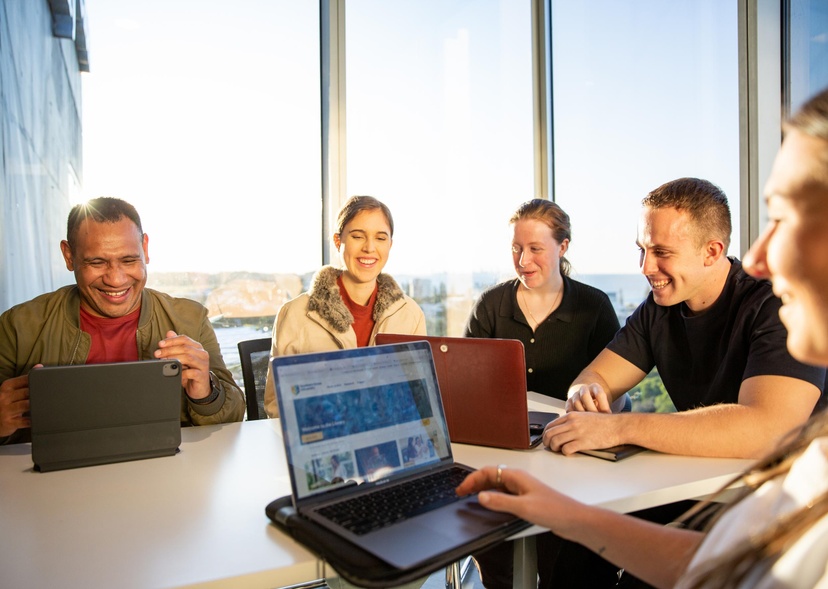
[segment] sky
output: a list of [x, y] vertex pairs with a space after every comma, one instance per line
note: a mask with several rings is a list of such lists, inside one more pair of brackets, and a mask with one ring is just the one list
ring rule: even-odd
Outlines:
[[[306, 273], [319, 266], [324, 232], [321, 225], [319, 65], [317, 3], [276, 0], [199, 1], [193, 0], [87, 0], [91, 72], [83, 77], [84, 149], [83, 196], [117, 195], [137, 205], [150, 239], [150, 271], [244, 271]], [[347, 194], [373, 194], [387, 203], [394, 214], [396, 228], [389, 272], [407, 274], [493, 270], [511, 273], [507, 218], [520, 203], [535, 196], [529, 4], [500, 0], [425, 0], [391, 3], [378, 0], [349, 0], [347, 7]], [[680, 176], [703, 176], [722, 186], [734, 205], [738, 202], [738, 80], [735, 6], [711, 0], [666, 5], [659, 0], [555, 2], [553, 47], [556, 199], [572, 217], [573, 241], [569, 256], [579, 273], [636, 273], [635, 229], [641, 197], [661, 183]]]
[[319, 264], [320, 230], [305, 220], [319, 218], [319, 146], [317, 17], [314, 2], [204, 2], [173, 0], [88, 0], [91, 72], [83, 76], [84, 150], [84, 198], [106, 195], [123, 197], [137, 206], [150, 241], [151, 270], [227, 271], [231, 270], [303, 272]]

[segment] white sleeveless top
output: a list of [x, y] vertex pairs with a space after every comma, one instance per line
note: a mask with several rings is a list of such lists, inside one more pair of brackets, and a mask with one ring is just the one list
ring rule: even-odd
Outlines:
[[[692, 570], [697, 564], [719, 556], [748, 536], [762, 531], [779, 516], [786, 515], [806, 505], [828, 489], [828, 438], [817, 438], [793, 464], [788, 474], [765, 483], [755, 492], [726, 513], [709, 532], [691, 561], [687, 571]], [[766, 574], [754, 573], [749, 575], [741, 586], [750, 589], [788, 588], [828, 588], [828, 514], [810, 529], [792, 546], [779, 559]], [[687, 575], [675, 587], [686, 587]]]

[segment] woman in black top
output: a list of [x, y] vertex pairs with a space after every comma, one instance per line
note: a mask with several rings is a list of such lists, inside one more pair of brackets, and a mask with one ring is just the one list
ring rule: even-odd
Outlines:
[[548, 200], [534, 199], [521, 205], [508, 221], [513, 228], [512, 253], [517, 278], [497, 285], [485, 291], [475, 305], [465, 328], [465, 337], [505, 338], [522, 340], [525, 348], [528, 387], [530, 391], [565, 400], [568, 389], [574, 379], [597, 355], [613, 337], [619, 327], [618, 319], [608, 297], [604, 292], [569, 278], [570, 265], [565, 256], [571, 239], [570, 217], [556, 204]]
[[[518, 339], [524, 343], [528, 390], [565, 400], [571, 383], [613, 337], [619, 328], [619, 321], [605, 292], [569, 278], [570, 264], [565, 257], [571, 238], [570, 218], [558, 205], [548, 200], [535, 199], [522, 204], [508, 221], [513, 228], [512, 255], [517, 278], [497, 285], [485, 291], [475, 305], [465, 328], [465, 337]], [[563, 541], [552, 533], [535, 536], [538, 558], [539, 588], [564, 587], [588, 587], [609, 585], [615, 577], [617, 569], [576, 544]], [[512, 542], [506, 542], [482, 553], [473, 554], [486, 589], [509, 589], [513, 581]], [[623, 395], [613, 410], [619, 411], [629, 397]]]

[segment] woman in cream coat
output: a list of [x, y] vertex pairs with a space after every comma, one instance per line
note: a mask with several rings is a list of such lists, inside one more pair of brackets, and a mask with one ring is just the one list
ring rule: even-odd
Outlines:
[[[388, 207], [372, 196], [355, 196], [348, 200], [339, 212], [333, 242], [345, 268], [324, 266], [314, 276], [310, 290], [285, 304], [276, 317], [271, 355], [275, 356], [353, 348], [374, 345], [377, 332], [426, 335], [426, 324], [424, 314], [415, 301], [403, 293], [392, 277], [381, 273], [388, 259], [393, 238], [393, 219]], [[268, 366], [264, 405], [269, 417], [279, 417], [272, 372]]]

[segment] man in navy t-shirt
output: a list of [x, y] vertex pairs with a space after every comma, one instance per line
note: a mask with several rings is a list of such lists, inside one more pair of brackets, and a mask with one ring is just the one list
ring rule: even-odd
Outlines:
[[[651, 292], [609, 344], [577, 377], [569, 389], [566, 415], [549, 424], [543, 438], [546, 445], [565, 454], [629, 443], [668, 453], [703, 456], [758, 457], [773, 447], [787, 432], [806, 421], [820, 397], [825, 379], [825, 370], [796, 362], [786, 350], [787, 333], [778, 316], [781, 301], [774, 296], [770, 282], [747, 276], [738, 260], [726, 257], [731, 231], [729, 206], [722, 190], [706, 180], [684, 178], [663, 184], [644, 199], [637, 237], [641, 270], [651, 285]], [[678, 412], [666, 414], [644, 413], [611, 414], [609, 404], [639, 383], [655, 366]]]

